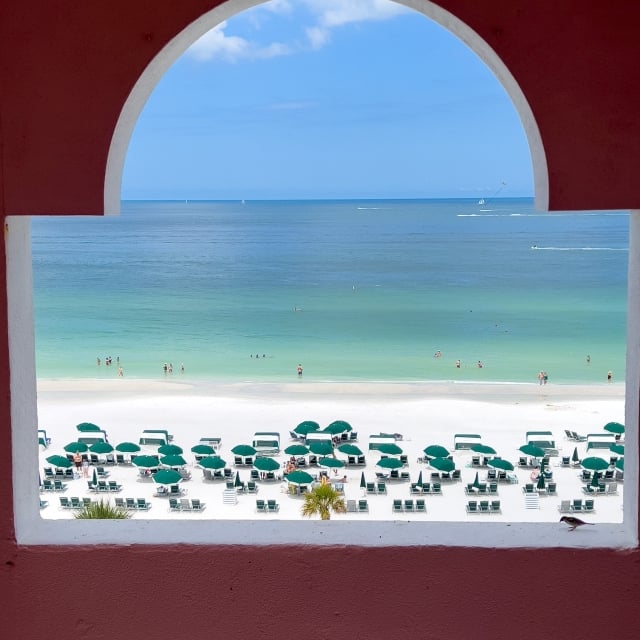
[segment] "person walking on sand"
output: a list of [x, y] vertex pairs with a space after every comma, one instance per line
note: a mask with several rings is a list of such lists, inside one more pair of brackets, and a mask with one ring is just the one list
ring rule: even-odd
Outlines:
[[542, 386], [544, 379], [544, 373], [543, 371], [539, 371], [538, 375], [539, 385]]

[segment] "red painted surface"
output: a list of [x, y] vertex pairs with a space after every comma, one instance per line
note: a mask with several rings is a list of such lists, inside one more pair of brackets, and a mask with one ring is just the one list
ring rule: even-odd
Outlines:
[[[640, 587], [640, 554], [636, 551], [505, 550], [450, 548], [370, 548], [102, 547], [17, 547], [13, 534], [6, 292], [0, 296], [0, 537], [0, 634], [10, 640], [65, 636], [75, 640], [111, 638], [271, 638], [292, 635], [308, 638], [496, 638], [637, 638], [636, 596]], [[113, 0], [102, 2], [4, 0], [0, 5], [0, 202], [1, 214], [102, 213], [104, 169], [112, 131], [125, 98], [146, 64], [175, 33], [215, 4], [214, 0]], [[541, 131], [549, 168], [551, 209], [640, 208], [637, 169], [640, 165], [640, 84], [638, 79], [640, 4], [629, 2], [532, 2], [528, 0], [444, 0], [440, 3], [482, 35], [510, 68], [530, 102]], [[0, 282], [5, 280], [4, 254], [0, 258]]]

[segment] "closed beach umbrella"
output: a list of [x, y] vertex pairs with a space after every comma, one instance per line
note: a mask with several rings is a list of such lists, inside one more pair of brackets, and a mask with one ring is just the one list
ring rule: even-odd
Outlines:
[[604, 426], [604, 430], [619, 435], [623, 434], [625, 431], [625, 426], [617, 422], [609, 422]]
[[424, 450], [425, 455], [431, 458], [447, 458], [449, 455], [449, 451], [445, 447], [438, 445], [430, 445], [432, 446], [427, 446]]
[[618, 444], [613, 444], [611, 445], [610, 446], [610, 451], [618, 455], [624, 455], [624, 445]]
[[153, 474], [152, 478], [155, 483], [160, 484], [166, 484], [170, 485], [179, 483], [182, 479], [181, 474], [176, 471], [169, 469], [162, 469]]
[[72, 467], [72, 462], [64, 456], [58, 455], [53, 455], [46, 458], [47, 462], [54, 466], [62, 468], [68, 468]]
[[304, 456], [309, 453], [309, 449], [305, 445], [299, 444], [294, 444], [287, 447], [284, 451], [284, 453], [291, 456]]
[[572, 462], [577, 463], [581, 460], [580, 459], [578, 453], [577, 447], [575, 447], [571, 458]]
[[487, 445], [481, 444], [475, 444], [470, 447], [470, 450], [476, 453], [487, 455], [493, 455], [497, 453], [493, 447]]
[[310, 452], [316, 455], [325, 456], [333, 454], [333, 445], [330, 441], [326, 440], [313, 440], [309, 446]]
[[624, 458], [621, 458], [616, 461], [615, 466], [618, 470], [623, 471], [624, 471]]
[[235, 445], [231, 450], [235, 455], [246, 457], [247, 456], [252, 456], [256, 454], [256, 449], [249, 445], [245, 444]]
[[77, 425], [76, 428], [79, 432], [99, 432], [103, 430], [100, 427], [92, 423], [84, 422]]
[[377, 450], [382, 454], [391, 455], [400, 455], [404, 452], [401, 447], [394, 443], [384, 443], [379, 445]]
[[124, 442], [116, 445], [116, 451], [124, 453], [134, 453], [140, 451], [140, 447], [138, 444], [130, 442]]
[[609, 467], [609, 462], [599, 457], [588, 457], [583, 459], [581, 463], [582, 467], [588, 470], [597, 471], [603, 471]]
[[234, 485], [234, 487], [238, 488], [243, 486], [243, 484], [241, 480], [239, 472], [237, 472], [235, 476]]
[[366, 481], [364, 471], [361, 473], [360, 488], [366, 488]]
[[354, 456], [358, 456], [363, 455], [363, 453], [360, 448], [355, 445], [348, 443], [338, 445], [337, 449], [342, 453], [348, 455]]
[[92, 477], [92, 484], [94, 487], [97, 486], [98, 482], [98, 478], [97, 471], [94, 467]]
[[593, 473], [593, 475], [590, 484], [593, 488], [598, 488], [599, 486], [600, 475], [597, 471]]
[[172, 444], [161, 445], [158, 449], [158, 453], [165, 456], [170, 455], [179, 455], [183, 453], [183, 449], [180, 446]]
[[335, 435], [343, 433], [352, 431], [351, 425], [345, 421], [341, 420], [338, 420], [331, 423], [326, 427], [324, 428], [323, 432], [328, 433]]
[[513, 464], [506, 460], [499, 458], [494, 458], [489, 460], [487, 464], [492, 467], [500, 470], [507, 471], [513, 471], [514, 469]]
[[138, 456], [133, 460], [133, 464], [139, 467], [144, 468], [154, 468], [158, 466], [159, 462], [157, 458], [153, 456], [145, 455], [141, 455], [143, 456]]
[[404, 466], [400, 460], [396, 458], [382, 458], [376, 463], [379, 467], [387, 469], [398, 469]]
[[89, 451], [96, 454], [104, 454], [113, 452], [114, 448], [112, 445], [106, 442], [96, 442], [89, 447]]
[[253, 466], [258, 470], [264, 472], [271, 472], [276, 470], [280, 468], [280, 463], [273, 458], [265, 457], [260, 457], [255, 460]]
[[64, 447], [64, 450], [69, 453], [82, 453], [88, 451], [88, 445], [84, 443], [80, 442], [71, 442]]
[[543, 473], [540, 473], [538, 477], [537, 482], [536, 488], [540, 490], [544, 490], [545, 488], [545, 477]]
[[342, 461], [332, 457], [323, 457], [319, 459], [318, 464], [325, 467], [332, 468], [337, 468], [344, 467], [345, 463]]
[[429, 465], [438, 470], [444, 472], [450, 472], [455, 469], [455, 465], [454, 461], [448, 458], [441, 457], [437, 457], [430, 460]]
[[218, 456], [210, 456], [200, 459], [197, 464], [201, 467], [207, 469], [214, 470], [218, 470], [223, 468], [226, 466], [226, 462]]
[[306, 436], [308, 433], [318, 431], [320, 430], [320, 424], [314, 421], [303, 421], [295, 427], [294, 432], [300, 435]]
[[423, 480], [422, 469], [419, 473], [418, 479], [416, 483], [417, 486], [422, 487], [423, 485]]
[[526, 455], [536, 458], [540, 458], [545, 456], [545, 452], [543, 448], [531, 444], [527, 444], [520, 447], [519, 446], [519, 450]]
[[206, 444], [197, 444], [191, 448], [191, 452], [200, 455], [211, 455], [215, 453], [215, 449], [211, 446]]
[[289, 483], [297, 485], [305, 485], [313, 483], [313, 477], [308, 473], [304, 471], [300, 470], [296, 470], [289, 473], [286, 477], [286, 479]]
[[187, 464], [186, 460], [180, 455], [167, 455], [160, 458], [160, 462], [163, 466], [172, 467], [182, 467]]
[[475, 479], [472, 486], [476, 488], [479, 488], [481, 483], [480, 484], [479, 478], [479, 474], [480, 473], [476, 472]]

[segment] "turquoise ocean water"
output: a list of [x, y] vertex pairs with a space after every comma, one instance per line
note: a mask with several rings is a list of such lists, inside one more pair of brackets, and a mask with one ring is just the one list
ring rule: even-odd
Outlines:
[[[610, 369], [616, 382], [624, 380], [628, 227], [627, 212], [540, 213], [529, 199], [498, 199], [481, 204], [474, 200], [171, 202], [123, 202], [121, 216], [104, 218], [32, 218], [32, 232], [38, 377], [115, 377], [118, 357], [127, 377], [164, 378], [163, 363], [173, 364], [173, 378], [272, 381], [295, 380], [298, 362], [304, 366], [304, 380], [442, 380], [535, 382], [539, 369], [547, 370], [550, 382], [604, 382]], [[97, 367], [96, 360], [111, 355], [114, 365]]]

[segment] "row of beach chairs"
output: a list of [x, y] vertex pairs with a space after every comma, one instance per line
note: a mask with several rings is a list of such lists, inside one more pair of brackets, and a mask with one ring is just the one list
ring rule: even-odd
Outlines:
[[179, 511], [183, 512], [188, 511], [203, 511], [206, 505], [198, 499], [193, 498], [190, 500], [186, 498], [183, 498], [179, 500], [176, 498], [170, 498], [169, 503], [169, 511]]
[[129, 510], [146, 511], [150, 509], [152, 505], [144, 498], [127, 498], [125, 499], [117, 497], [115, 499], [115, 505], [118, 507], [125, 508]]
[[606, 496], [611, 495], [618, 495], [618, 486], [617, 482], [613, 482], [606, 484], [604, 482], [600, 482], [597, 488], [593, 486], [589, 485], [584, 486], [582, 489], [585, 494], [590, 495]]
[[498, 493], [498, 486], [497, 482], [492, 482], [490, 483], [480, 483], [477, 487], [472, 483], [468, 483], [465, 488], [465, 494], [470, 495], [486, 494], [497, 495]]
[[92, 504], [92, 500], [90, 498], [86, 498], [72, 497], [68, 498], [60, 495], [60, 508], [65, 510], [74, 509], [82, 509]]
[[41, 486], [41, 491], [50, 492], [62, 492], [67, 491], [68, 485], [59, 480], [52, 481], [48, 479], [44, 479]]
[[256, 502], [256, 511], [259, 513], [264, 513], [269, 512], [274, 513], [279, 511], [279, 505], [275, 499], [271, 499], [265, 500], [258, 499]]
[[561, 513], [582, 512], [591, 513], [595, 512], [595, 505], [593, 499], [575, 499], [571, 500], [562, 500], [558, 508], [559, 512]]
[[97, 484], [93, 484], [92, 481], [88, 481], [88, 489], [93, 492], [103, 493], [104, 492], [118, 492], [122, 490], [122, 485], [117, 483], [116, 481], [112, 481], [98, 480]]
[[392, 513], [400, 513], [398, 512], [406, 513], [411, 512], [426, 513], [426, 505], [424, 499], [415, 499], [415, 505], [413, 499], [394, 499], [392, 506]]
[[469, 500], [466, 506], [466, 510], [467, 514], [476, 514], [480, 513], [489, 514], [501, 514], [501, 505], [499, 500], [491, 500], [493, 501], [483, 500], [479, 501]]
[[540, 496], [553, 496], [557, 495], [557, 484], [554, 482], [547, 482], [544, 489], [537, 489], [533, 483], [526, 483], [522, 488], [523, 494], [532, 494], [536, 493]]
[[349, 513], [364, 513], [369, 511], [368, 501], [365, 499], [355, 500], [351, 499], [346, 501], [346, 511]]
[[442, 488], [440, 482], [424, 482], [421, 484], [415, 483], [411, 483], [410, 488], [410, 494], [415, 495], [442, 495]]

